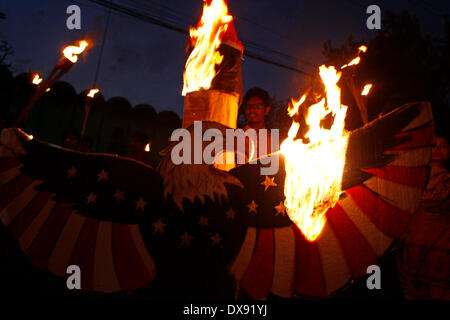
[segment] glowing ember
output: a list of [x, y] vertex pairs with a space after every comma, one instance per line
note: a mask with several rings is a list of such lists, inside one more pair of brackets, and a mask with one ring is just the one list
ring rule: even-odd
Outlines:
[[42, 82], [43, 79], [41, 78], [40, 77], [38, 74], [36, 74], [33, 79], [32, 82], [33, 84], [38, 85]]
[[82, 53], [88, 45], [88, 43], [84, 40], [79, 42], [79, 46], [67, 46], [63, 51], [64, 56], [73, 63], [76, 63], [78, 59], [78, 55]]
[[87, 95], [89, 97], [93, 98], [99, 91], [99, 89], [91, 89]]
[[146, 153], [147, 152], [150, 152], [150, 144], [148, 143], [145, 148]]
[[358, 48], [359, 50], [359, 52], [364, 52], [364, 54], [367, 50], [367, 47], [363, 45]]
[[48, 92], [52, 89], [50, 88], [48, 88], [44, 91], [47, 92]]
[[[288, 138], [282, 142], [280, 149], [285, 158], [286, 177], [284, 190], [286, 198], [285, 203], [289, 217], [300, 229], [307, 240], [314, 241], [320, 233], [326, 221], [325, 214], [327, 210], [333, 207], [338, 200], [341, 193], [341, 184], [348, 138], [347, 134], [344, 129], [344, 123], [347, 107], [340, 104], [340, 88], [336, 85], [342, 73], [337, 73], [334, 67], [319, 67], [321, 78], [326, 88], [326, 97], [316, 104], [309, 107], [306, 122], [310, 127], [305, 136], [310, 141], [306, 144], [300, 139], [295, 139], [301, 125], [294, 120], [288, 134]], [[297, 112], [300, 104], [305, 100], [303, 96], [299, 101], [292, 100], [292, 106], [287, 110], [292, 117]], [[333, 123], [329, 129], [321, 127], [320, 121], [330, 114], [335, 117]]]
[[368, 94], [370, 91], [372, 87], [372, 84], [369, 84], [365, 85], [362, 91], [361, 95], [364, 96], [368, 95]]
[[228, 8], [224, 0], [211, 0], [209, 6], [207, 1], [204, 2], [203, 12], [198, 28], [190, 28], [190, 36], [191, 42], [195, 44], [193, 49], [185, 65], [184, 80], [184, 84], [182, 94], [184, 97], [187, 93], [203, 89], [209, 89], [212, 81], [216, 73], [215, 66], [223, 61], [223, 57], [218, 51], [223, 35], [227, 29], [228, 23], [232, 21], [232, 16], [228, 14]]

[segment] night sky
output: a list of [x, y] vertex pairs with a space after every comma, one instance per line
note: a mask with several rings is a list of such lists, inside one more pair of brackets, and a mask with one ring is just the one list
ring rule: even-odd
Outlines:
[[[418, 17], [423, 31], [436, 37], [443, 34], [443, 13], [449, 12], [450, 1], [409, 1], [317, 0], [302, 1], [298, 0], [271, 1], [266, 0], [228, 0], [230, 12], [234, 17], [239, 39], [280, 51], [315, 65], [321, 64], [323, 60], [322, 49], [324, 41], [331, 40], [337, 47], [351, 34], [356, 40], [367, 39], [375, 35], [376, 31], [366, 29], [367, 5], [376, 4], [382, 9], [398, 12], [406, 10]], [[145, 103], [152, 105], [157, 111], [172, 110], [181, 115], [183, 104], [181, 93], [187, 36], [123, 14], [112, 11], [98, 78], [98, 85], [106, 99], [116, 96], [126, 97], [134, 105]], [[10, 60], [14, 74], [31, 70], [46, 76], [60, 56], [62, 48], [86, 37], [95, 43], [62, 80], [71, 83], [78, 92], [92, 86], [99, 57], [100, 47], [109, 9], [86, 0], [2, 0], [0, 4], [0, 12], [6, 13], [6, 20], [0, 20], [0, 39], [5, 39], [13, 46], [14, 54]], [[261, 86], [278, 99], [286, 99], [299, 94], [298, 90], [309, 78], [302, 74], [287, 70], [246, 57], [242, 65], [245, 91], [254, 86]], [[116, 0], [112, 2], [136, 9], [187, 29], [188, 25], [195, 25], [201, 14], [202, 0]], [[75, 3], [81, 7], [81, 30], [67, 30], [66, 25], [66, 7]], [[311, 73], [317, 71], [308, 64], [296, 64], [279, 56], [251, 50], [279, 62], [283, 62]]]

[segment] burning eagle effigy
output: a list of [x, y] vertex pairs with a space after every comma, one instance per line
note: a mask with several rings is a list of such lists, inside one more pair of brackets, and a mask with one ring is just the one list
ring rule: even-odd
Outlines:
[[[259, 164], [247, 164], [224, 170], [211, 164], [172, 164], [169, 151], [157, 170], [140, 162], [116, 155], [83, 153], [50, 145], [14, 128], [3, 129], [0, 138], [0, 220], [35, 267], [63, 278], [69, 265], [78, 265], [83, 272], [81, 290], [105, 293], [141, 292], [144, 287], [151, 297], [235, 297], [238, 291], [253, 299], [263, 299], [271, 295], [283, 297], [326, 297], [356, 278], [365, 275], [367, 267], [374, 264], [405, 232], [409, 221], [418, 208], [427, 178], [433, 140], [433, 121], [429, 102], [417, 102], [404, 105], [356, 130], [347, 132], [344, 125], [347, 107], [341, 104], [338, 83], [341, 73], [333, 67], [321, 66], [318, 72], [326, 88], [322, 98], [315, 104], [305, 107], [306, 95], [293, 100], [288, 109], [293, 121], [287, 137], [280, 149], [281, 169], [273, 176], [261, 176]], [[206, 1], [198, 26], [191, 29], [187, 52], [183, 92], [185, 99], [183, 127], [192, 131], [193, 121], [205, 121], [204, 129], [215, 128], [223, 132], [229, 128], [235, 129], [242, 90], [241, 60], [244, 48], [237, 37], [232, 17], [224, 0]], [[306, 109], [307, 141], [296, 138], [301, 124], [294, 118], [302, 108]], [[329, 128], [322, 127], [321, 121], [330, 114], [334, 121]]]

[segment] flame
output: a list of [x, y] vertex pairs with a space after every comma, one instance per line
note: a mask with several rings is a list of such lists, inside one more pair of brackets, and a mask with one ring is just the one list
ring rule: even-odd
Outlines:
[[359, 56], [357, 57], [347, 64], [344, 65], [340, 68], [342, 69], [346, 68], [346, 67], [359, 64], [360, 60], [360, 57]]
[[360, 60], [359, 54], [362, 52], [365, 53], [367, 51], [367, 47], [363, 45], [358, 48], [358, 57], [355, 58], [350, 62], [349, 63], [342, 66], [341, 69], [343, 69], [349, 66], [355, 65], [359, 64]]
[[99, 91], [99, 89], [91, 89], [87, 95], [89, 97], [93, 98]]
[[364, 54], [367, 50], [367, 47], [363, 45], [358, 48], [359, 49], [359, 53], [363, 52]]
[[44, 79], [40, 78], [41, 77], [37, 74], [36, 73], [32, 81], [33, 84], [38, 85], [42, 82], [42, 80]]
[[146, 153], [147, 152], [150, 152], [150, 143], [148, 143], [145, 148]]
[[44, 91], [47, 92], [48, 92], [52, 89], [50, 88], [48, 88]]
[[306, 98], [306, 94], [305, 94], [298, 100], [293, 99], [292, 98], [291, 103], [288, 108], [288, 114], [292, 117], [298, 112], [300, 105], [302, 105]]
[[366, 84], [363, 89], [361, 95], [364, 96], [368, 95], [368, 94], [370, 91], [372, 87], [372, 84]]
[[[326, 221], [325, 212], [333, 207], [338, 200], [341, 193], [341, 184], [348, 139], [348, 135], [344, 129], [344, 123], [347, 107], [340, 104], [340, 88], [336, 85], [341, 76], [332, 65], [329, 69], [323, 65], [319, 69], [321, 78], [326, 88], [326, 98], [322, 98], [319, 102], [309, 107], [306, 122], [309, 126], [309, 130], [305, 135], [309, 142], [305, 143], [300, 139], [295, 139], [300, 127], [299, 123], [294, 120], [286, 138], [280, 146], [280, 150], [285, 158], [286, 177], [284, 190], [286, 199], [285, 204], [289, 217], [300, 229], [308, 241], [314, 241], [320, 234]], [[287, 110], [292, 117], [297, 112], [300, 104], [305, 100], [303, 96], [299, 101], [292, 99], [292, 106]], [[319, 122], [331, 114], [334, 118], [333, 123], [329, 129], [323, 128]]]
[[209, 5], [206, 0], [204, 3], [202, 16], [198, 28], [190, 28], [190, 38], [192, 43], [195, 43], [194, 47], [186, 62], [184, 76], [184, 82], [182, 94], [184, 97], [187, 93], [203, 89], [209, 89], [212, 81], [216, 73], [215, 68], [216, 64], [220, 64], [224, 58], [218, 51], [223, 35], [228, 27], [228, 23], [232, 21], [233, 17], [228, 14], [228, 8], [224, 0], [212, 0]]
[[88, 45], [88, 42], [83, 40], [79, 42], [79, 46], [67, 46], [63, 51], [64, 56], [73, 63], [76, 63], [78, 59], [78, 55], [82, 53]]

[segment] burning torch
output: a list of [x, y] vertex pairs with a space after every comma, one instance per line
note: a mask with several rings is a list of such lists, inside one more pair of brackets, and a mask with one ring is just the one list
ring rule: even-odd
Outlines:
[[39, 75], [36, 75], [33, 80], [33, 84], [37, 85], [37, 89], [34, 94], [29, 101], [18, 117], [14, 122], [12, 126], [15, 127], [20, 127], [27, 118], [30, 111], [33, 106], [37, 101], [44, 93], [48, 89], [52, 87], [54, 83], [60, 79], [63, 75], [69, 72], [72, 66], [76, 63], [78, 59], [78, 55], [82, 53], [88, 45], [88, 42], [83, 40], [79, 42], [79, 46], [67, 46], [63, 51], [63, 55], [54, 67], [50, 73], [44, 80], [40, 79]]
[[228, 12], [228, 8], [225, 0], [204, 1], [203, 13], [196, 28], [190, 28], [190, 35], [187, 50], [188, 55], [183, 76], [183, 89], [184, 103], [182, 127], [187, 128], [196, 121], [215, 121], [231, 128], [236, 128], [239, 105], [243, 90], [242, 85], [241, 60], [244, 48], [238, 38], [234, 27], [233, 18]]
[[[355, 78], [355, 74], [352, 70], [346, 78], [348, 87], [349, 88], [354, 99], [360, 112], [361, 118], [364, 124], [368, 124], [368, 112], [366, 100], [363, 96], [366, 96], [370, 90], [371, 86], [369, 87], [365, 87], [362, 92], [360, 90]], [[360, 56], [361, 52], [365, 53], [367, 50], [367, 46], [361, 46], [357, 49], [359, 49], [358, 56], [350, 62], [340, 68], [343, 69], [355, 65], [359, 64], [360, 60]]]
[[33, 77], [32, 83], [37, 86], [41, 83], [43, 79], [38, 75], [40, 74], [35, 74], [34, 79]]
[[[197, 121], [213, 121], [231, 128], [236, 128], [239, 105], [243, 94], [241, 63], [244, 49], [237, 36], [233, 21], [233, 17], [229, 14], [226, 0], [204, 1], [203, 12], [196, 28], [190, 28], [187, 50], [188, 55], [183, 76], [183, 90], [184, 102], [182, 127], [187, 128]], [[225, 150], [216, 156], [218, 160], [214, 167], [227, 171], [234, 166], [235, 150]]]
[[94, 97], [99, 91], [99, 89], [95, 88], [96, 89], [91, 89], [88, 93], [86, 97], [85, 106], [85, 112], [84, 119], [81, 132], [81, 140], [79, 141], [83, 141], [86, 129], [87, 121], [90, 110], [91, 105]]

